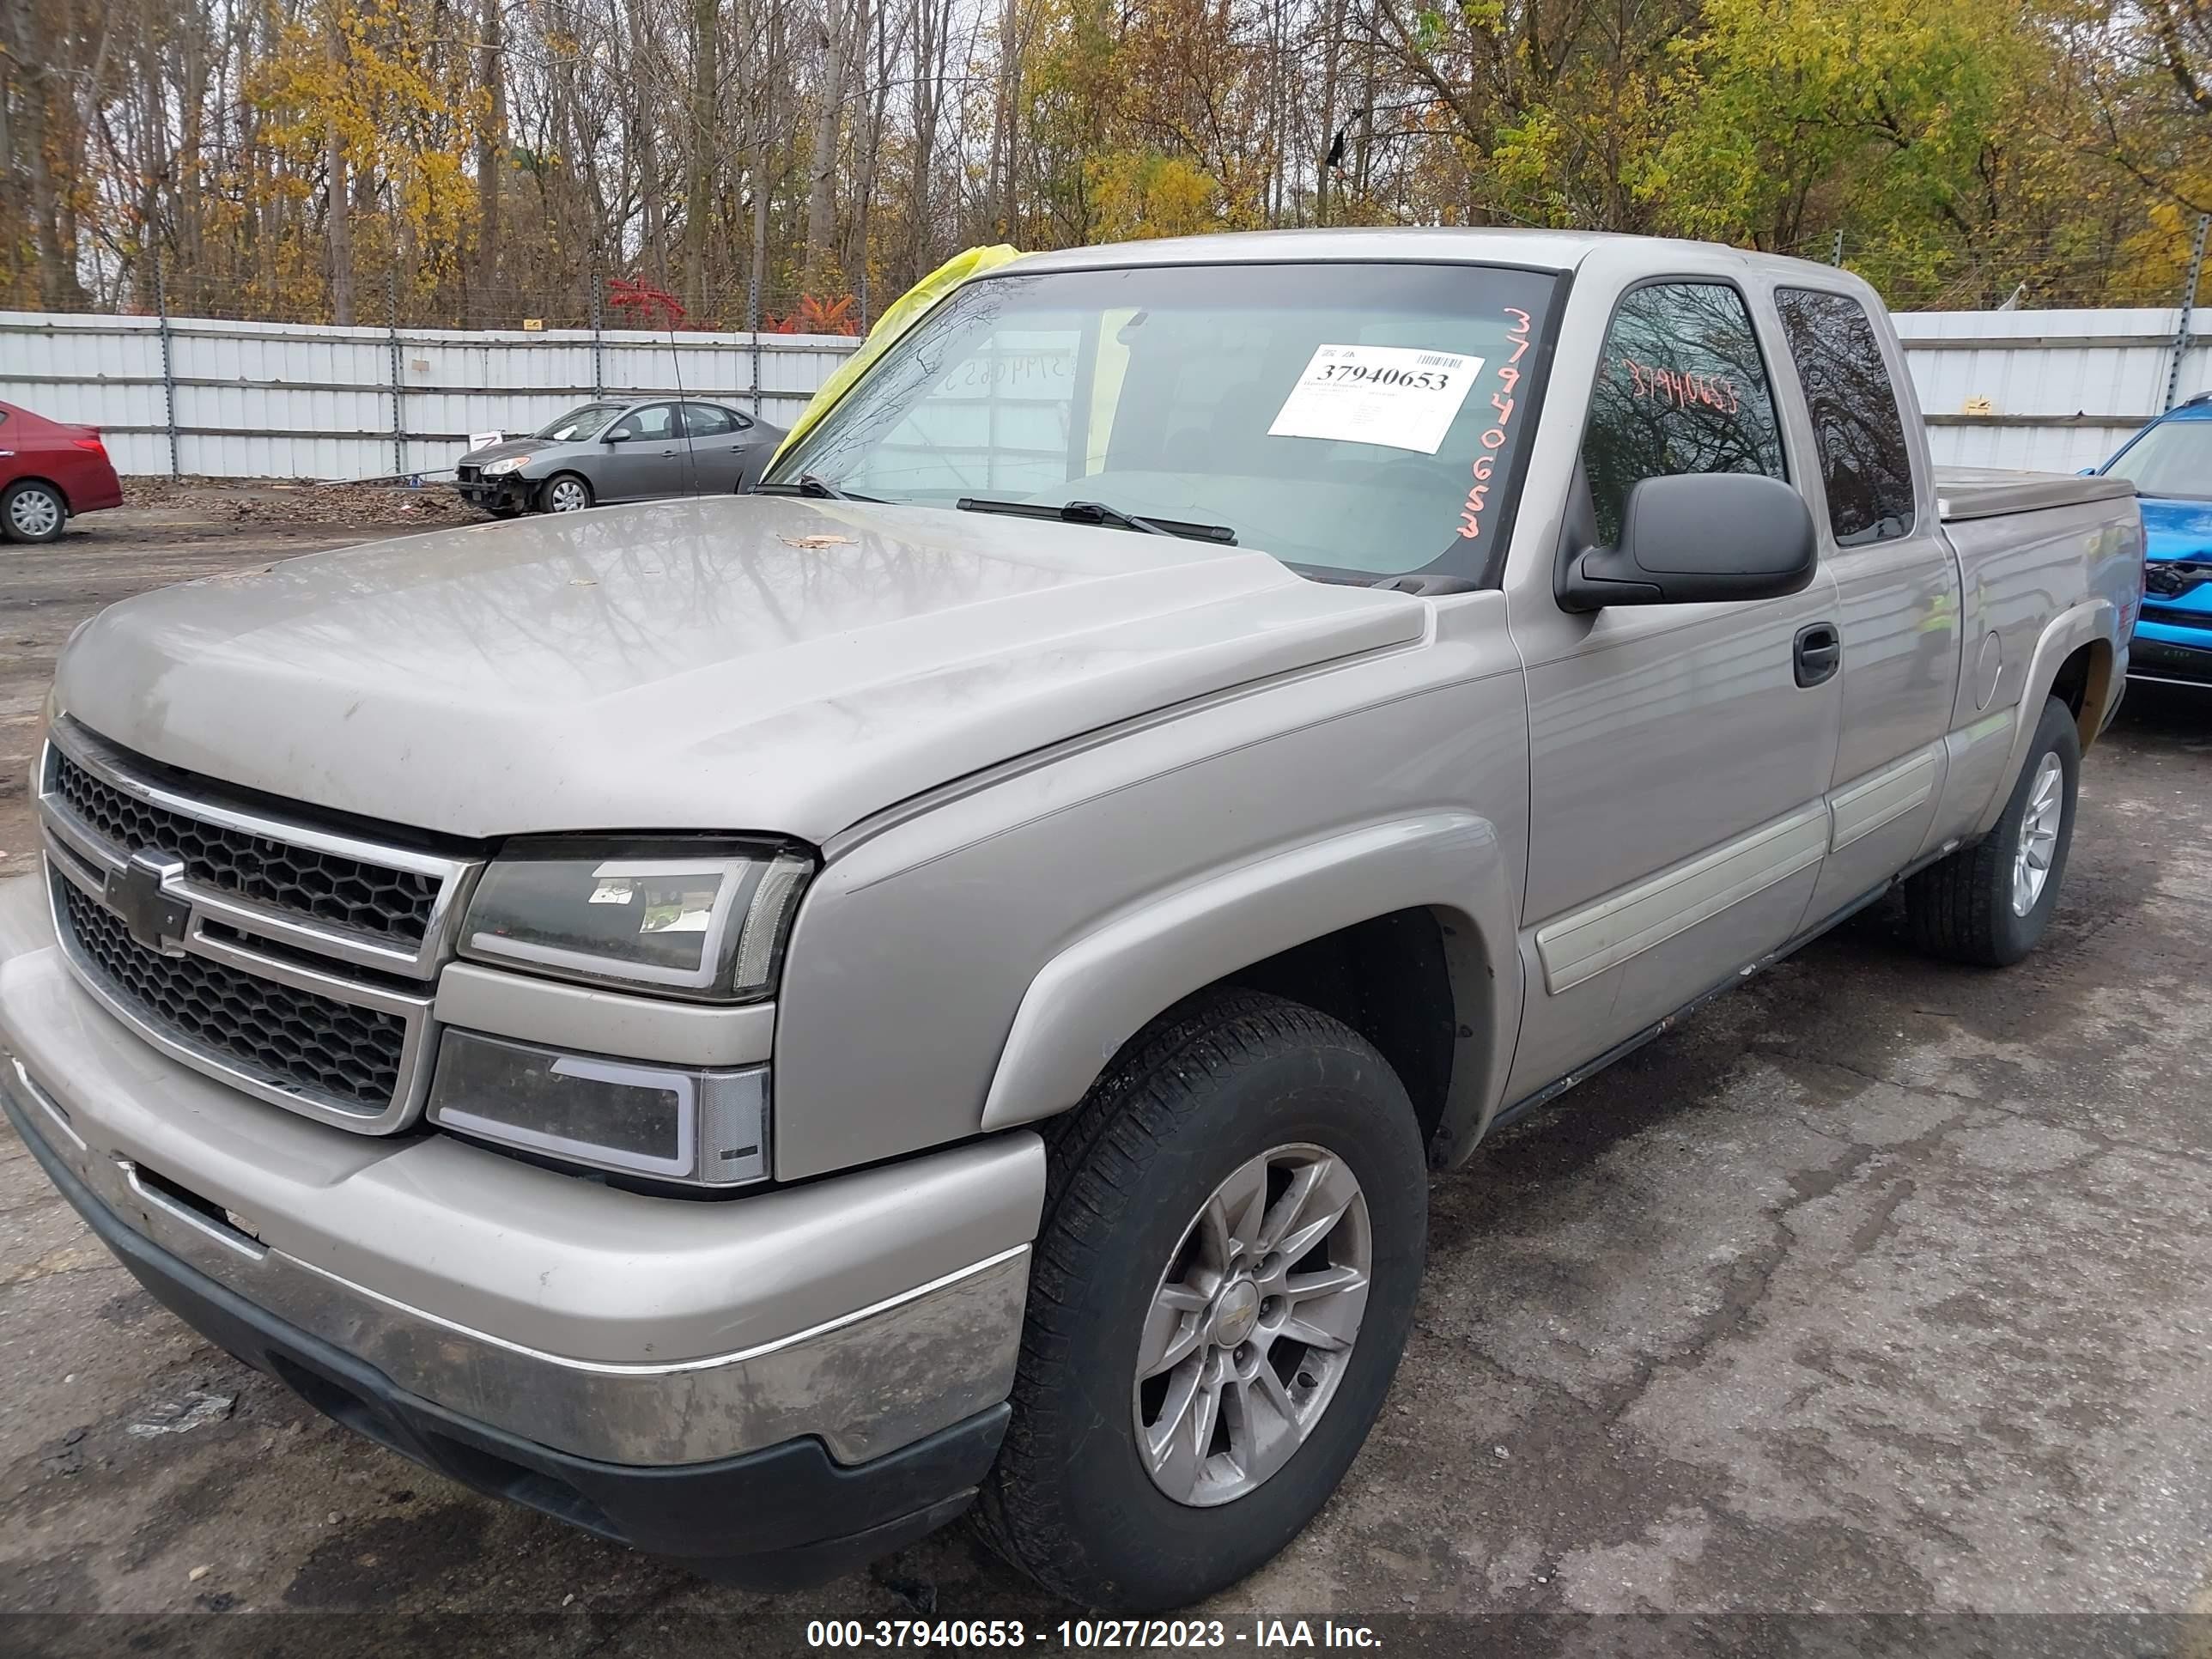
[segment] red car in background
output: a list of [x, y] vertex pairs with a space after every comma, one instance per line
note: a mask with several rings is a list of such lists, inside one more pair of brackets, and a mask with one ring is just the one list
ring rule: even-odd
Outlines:
[[121, 487], [97, 428], [52, 421], [15, 405], [0, 402], [0, 538], [15, 542], [46, 542], [58, 537], [68, 518], [81, 513], [121, 505]]

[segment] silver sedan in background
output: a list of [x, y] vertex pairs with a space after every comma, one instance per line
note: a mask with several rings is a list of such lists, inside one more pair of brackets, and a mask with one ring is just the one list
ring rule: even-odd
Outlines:
[[527, 511], [571, 512], [603, 503], [739, 490], [759, 477], [784, 435], [783, 429], [719, 401], [659, 398], [595, 401], [573, 409], [531, 435], [512, 438], [469, 451], [458, 464], [457, 485], [463, 498], [498, 517], [513, 517]]

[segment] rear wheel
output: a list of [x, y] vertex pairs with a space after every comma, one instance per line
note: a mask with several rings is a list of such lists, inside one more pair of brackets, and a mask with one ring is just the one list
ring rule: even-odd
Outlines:
[[1076, 1112], [1054, 1127], [1051, 1178], [1037, 1246], [1008, 1437], [978, 1506], [981, 1528], [995, 1550], [1050, 1589], [1090, 1605], [1139, 1611], [1184, 1605], [1239, 1581], [1285, 1547], [1333, 1492], [1377, 1416], [1408, 1332], [1425, 1248], [1426, 1176], [1420, 1133], [1400, 1079], [1366, 1041], [1330, 1017], [1273, 996], [1236, 992], [1191, 1000], [1135, 1038]]
[[1908, 880], [1905, 888], [1908, 920], [1916, 944], [1932, 954], [1982, 965], [2002, 966], [2018, 961], [2039, 942], [2055, 910], [2070, 847], [2078, 783], [2081, 744], [2074, 716], [2063, 702], [2053, 697], [2044, 705], [2025, 766], [1996, 824], [1979, 842], [1954, 853]]
[[67, 519], [66, 506], [55, 487], [37, 480], [24, 480], [11, 486], [0, 498], [0, 536], [20, 544], [51, 542], [60, 535]]
[[541, 496], [544, 510], [552, 513], [568, 513], [584, 510], [592, 505], [593, 493], [587, 481], [574, 472], [555, 475], [544, 487]]

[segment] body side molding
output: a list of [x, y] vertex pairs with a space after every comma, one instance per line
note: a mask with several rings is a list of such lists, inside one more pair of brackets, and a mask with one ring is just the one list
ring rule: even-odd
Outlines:
[[1812, 802], [1773, 822], [1538, 927], [1534, 939], [1548, 993], [1556, 996], [1821, 860], [1829, 848], [1829, 811], [1826, 802]]

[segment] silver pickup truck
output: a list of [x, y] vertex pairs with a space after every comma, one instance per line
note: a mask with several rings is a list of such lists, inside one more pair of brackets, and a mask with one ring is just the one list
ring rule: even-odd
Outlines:
[[894, 1549], [971, 1508], [993, 1546], [1055, 1592], [1126, 1610], [1182, 1605], [1247, 1575], [1297, 1534], [1344, 1476], [1391, 1383], [1419, 1293], [1429, 1181], [1509, 1121], [1899, 883], [1917, 940], [1964, 963], [2005, 964], [2033, 947], [2060, 900], [2081, 757], [2115, 710], [2142, 578], [2142, 528], [2128, 485], [2107, 478], [1935, 475], [1892, 327], [1866, 285], [1838, 270], [1692, 244], [1543, 233], [1407, 231], [1243, 235], [1027, 257], [946, 297], [777, 460], [760, 493], [434, 532], [144, 595], [101, 612], [64, 653], [36, 769], [46, 873], [0, 896], [0, 1025], [8, 1115], [57, 1185], [155, 1297], [339, 1421], [473, 1486], [741, 1583], [797, 1583]]

